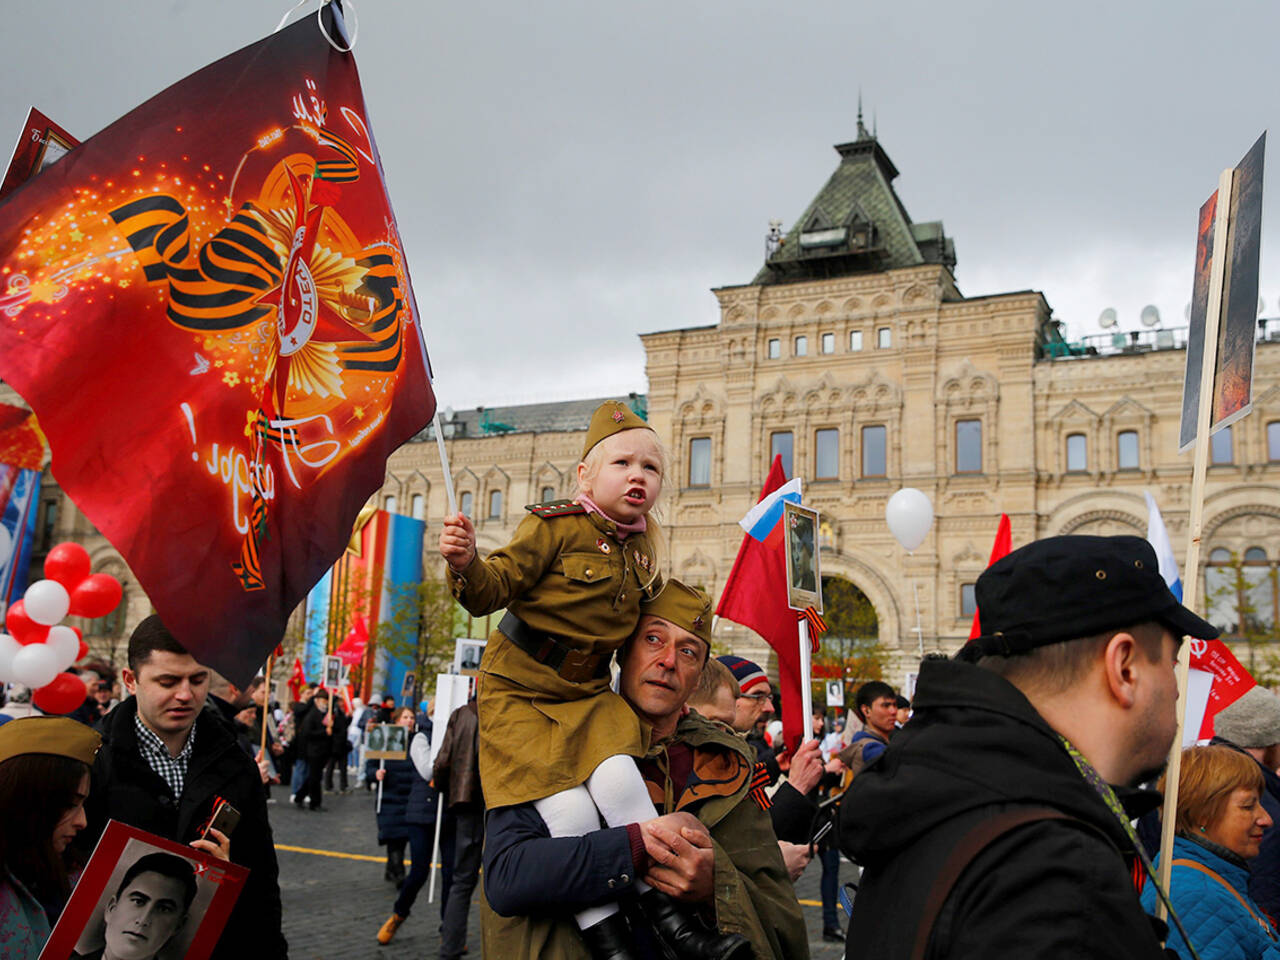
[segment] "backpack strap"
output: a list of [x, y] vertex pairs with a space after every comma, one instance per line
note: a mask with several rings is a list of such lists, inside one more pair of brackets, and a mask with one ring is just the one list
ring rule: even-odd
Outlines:
[[1269, 923], [1263, 921], [1240, 893], [1218, 873], [1206, 865], [1190, 859], [1179, 858], [1172, 861], [1172, 866], [1181, 866], [1196, 870], [1206, 875], [1215, 881], [1232, 894], [1241, 905], [1267, 934], [1273, 942], [1277, 939]]
[[1045, 820], [1069, 820], [1088, 826], [1085, 822], [1049, 807], [1025, 807], [1007, 811], [980, 822], [963, 836], [945, 860], [931, 887], [918, 923], [915, 943], [911, 955], [911, 960], [924, 960], [934, 926], [945, 902], [964, 870], [986, 847], [1002, 836], [1024, 825]]

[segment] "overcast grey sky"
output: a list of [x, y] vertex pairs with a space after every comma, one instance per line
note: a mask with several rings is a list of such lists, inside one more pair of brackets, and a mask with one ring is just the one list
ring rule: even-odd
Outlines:
[[[1280, 110], [1277, 87], [1280, 5], [1270, 2], [997, 3], [716, 0], [518, 3], [357, 0], [359, 34], [355, 53], [425, 325], [441, 403], [461, 407], [622, 393], [645, 387], [640, 332], [718, 322], [713, 286], [748, 282], [759, 267], [769, 218], [792, 224], [835, 167], [833, 144], [854, 138], [857, 89], [901, 175], [895, 185], [914, 220], [942, 219], [957, 245], [959, 287], [967, 296], [1028, 288], [1042, 291], [1074, 335], [1097, 331], [1096, 316], [1109, 305], [1133, 328], [1143, 304], [1155, 303], [1169, 325], [1181, 325], [1190, 293], [1197, 208]], [[6, 1], [6, 28], [1, 36], [0, 140], [15, 136], [32, 104], [84, 139], [180, 77], [270, 32], [289, 4], [283, 0], [134, 0], [111, 5], [80, 0]], [[1280, 315], [1280, 184], [1269, 181], [1264, 194], [1262, 294], [1269, 315]]]

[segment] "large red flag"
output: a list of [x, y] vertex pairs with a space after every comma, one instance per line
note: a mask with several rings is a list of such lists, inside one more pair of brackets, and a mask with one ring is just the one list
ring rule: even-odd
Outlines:
[[[779, 665], [779, 685], [785, 741], [793, 751], [804, 734], [804, 721], [801, 697], [801, 675], [796, 612], [788, 607], [784, 552], [779, 548], [745, 535], [719, 601], [717, 615], [746, 626], [762, 636], [776, 652]], [[779, 488], [787, 481], [780, 456], [775, 457], [759, 499]]]
[[[990, 566], [1011, 552], [1011, 526], [1009, 517], [1002, 513], [990, 556], [988, 566]], [[969, 640], [971, 640], [981, 635], [979, 610], [975, 609]]]
[[[435, 407], [402, 248], [387, 196], [353, 57], [330, 46], [313, 19], [307, 18], [186, 78], [122, 118], [20, 187], [0, 207], [0, 373], [34, 409], [51, 446], [53, 473], [78, 506], [119, 549], [165, 623], [195, 656], [239, 684], [246, 683], [282, 636], [289, 613], [346, 546], [357, 512], [383, 480], [387, 455], [427, 424]], [[330, 35], [342, 32], [330, 5], [324, 15]]]

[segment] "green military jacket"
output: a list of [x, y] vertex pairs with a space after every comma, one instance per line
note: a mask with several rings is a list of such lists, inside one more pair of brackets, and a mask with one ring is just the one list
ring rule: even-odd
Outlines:
[[[651, 791], [669, 798], [670, 809], [687, 809], [709, 828], [714, 849], [714, 905], [716, 926], [723, 932], [737, 932], [751, 940], [757, 960], [805, 960], [809, 957], [808, 938], [803, 917], [776, 840], [768, 814], [752, 796], [754, 759], [746, 742], [727, 729], [692, 712], [679, 722], [674, 738], [706, 754], [723, 754], [723, 762], [713, 765], [726, 775], [699, 783], [705, 796], [691, 802], [687, 796], [673, 797], [670, 790], [650, 783]], [[572, 919], [557, 917], [500, 917], [481, 899], [483, 955], [524, 960], [591, 960]], [[650, 750], [651, 757], [662, 753], [662, 744]]]
[[[616, 523], [567, 500], [531, 507], [508, 544], [450, 577], [454, 596], [475, 615], [505, 607], [533, 630], [553, 635], [569, 646], [586, 653], [610, 655], [632, 635], [640, 618], [640, 602], [661, 586], [653, 547], [643, 532], [619, 539]], [[479, 698], [479, 768], [487, 806], [494, 807], [527, 803], [582, 784], [603, 760], [615, 755], [642, 756], [647, 746], [646, 732], [630, 707], [611, 689], [608, 673], [583, 682], [569, 681], [494, 630], [482, 658]]]

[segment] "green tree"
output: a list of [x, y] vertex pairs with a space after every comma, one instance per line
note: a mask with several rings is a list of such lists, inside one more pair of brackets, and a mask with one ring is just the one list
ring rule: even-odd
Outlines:
[[[883, 679], [889, 655], [879, 640], [878, 618], [871, 603], [858, 587], [843, 578], [823, 577], [824, 618], [829, 629], [821, 638], [819, 653], [814, 657], [813, 668], [814, 680], [821, 695], [824, 680], [842, 678], [845, 686], [846, 702], [850, 702], [850, 692], [866, 681]], [[815, 698], [815, 703], [823, 701], [820, 696]]]
[[456, 637], [460, 636], [466, 624], [466, 614], [454, 599], [446, 582], [442, 580], [428, 579], [416, 584], [402, 585], [391, 592], [389, 610], [384, 611], [376, 628], [371, 631], [371, 643], [386, 651], [389, 656], [410, 664], [418, 691], [423, 691], [428, 680], [447, 669], [453, 660]]

